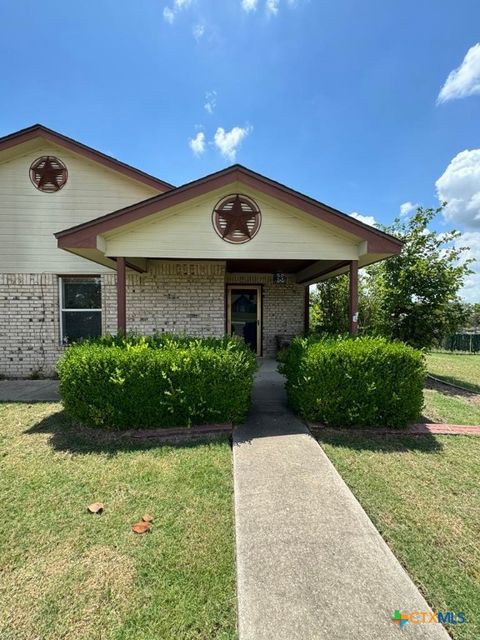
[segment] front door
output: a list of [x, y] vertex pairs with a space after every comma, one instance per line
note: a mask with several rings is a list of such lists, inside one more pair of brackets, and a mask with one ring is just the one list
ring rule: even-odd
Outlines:
[[261, 286], [242, 286], [230, 285], [228, 289], [227, 312], [227, 332], [231, 335], [235, 335], [243, 339], [257, 355], [261, 355]]

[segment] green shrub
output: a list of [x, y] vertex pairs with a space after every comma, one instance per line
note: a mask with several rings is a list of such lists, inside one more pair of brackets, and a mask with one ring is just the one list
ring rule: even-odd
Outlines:
[[90, 426], [118, 429], [181, 426], [210, 423], [239, 422], [244, 418], [249, 406], [251, 389], [256, 366], [256, 357], [243, 342], [230, 338], [217, 339], [213, 338], [200, 339], [184, 336], [163, 335], [150, 337], [106, 337], [75, 344], [68, 348], [58, 363], [60, 391], [66, 411], [73, 417]]
[[329, 338], [325, 339], [295, 338], [280, 369], [287, 377], [286, 387], [289, 403], [293, 410], [308, 420], [320, 422], [332, 426], [354, 426], [373, 427], [377, 426], [402, 427], [420, 418], [423, 402], [423, 388], [425, 376], [424, 358], [421, 352], [399, 342], [389, 342], [382, 338]]

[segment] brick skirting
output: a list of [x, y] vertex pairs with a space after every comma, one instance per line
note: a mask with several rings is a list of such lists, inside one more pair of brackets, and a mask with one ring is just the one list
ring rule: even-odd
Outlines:
[[319, 435], [322, 433], [339, 433], [346, 434], [351, 433], [358, 434], [381, 435], [403, 436], [404, 435], [475, 435], [480, 436], [480, 426], [476, 425], [458, 425], [438, 423], [422, 423], [411, 425], [403, 429], [373, 428], [369, 429], [333, 428], [319, 424], [306, 422], [307, 425], [313, 435]]

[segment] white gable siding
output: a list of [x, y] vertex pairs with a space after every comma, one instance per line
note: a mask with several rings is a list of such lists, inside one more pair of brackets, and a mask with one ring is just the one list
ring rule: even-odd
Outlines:
[[[360, 240], [345, 235], [311, 216], [240, 185], [233, 185], [207, 196], [195, 199], [186, 204], [174, 207], [159, 215], [104, 235], [105, 247], [101, 249], [109, 256], [164, 258], [231, 259], [282, 259], [349, 260], [359, 258]], [[256, 236], [249, 242], [242, 244], [232, 244], [224, 241], [215, 232], [212, 225], [212, 211], [219, 198], [237, 191], [255, 198], [262, 213], [261, 226]]]
[[[0, 164], [0, 273], [17, 273], [97, 273], [109, 270], [57, 248], [53, 233], [86, 221], [155, 195], [158, 191], [55, 145], [46, 142], [34, 150]], [[29, 177], [29, 169], [32, 162], [41, 155], [55, 155], [63, 161], [68, 170], [68, 181], [62, 190], [51, 194], [40, 192], [32, 184]]]

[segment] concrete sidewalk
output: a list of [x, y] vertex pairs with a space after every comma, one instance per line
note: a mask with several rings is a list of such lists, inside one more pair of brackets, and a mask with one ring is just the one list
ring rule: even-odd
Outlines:
[[60, 400], [58, 389], [59, 384], [58, 380], [44, 379], [38, 380], [0, 380], [0, 402], [56, 402]]
[[265, 361], [256, 379], [252, 411], [245, 425], [236, 428], [234, 434], [234, 469], [238, 602], [240, 640], [372, 640], [384, 640], [396, 638], [449, 639], [441, 624], [407, 624], [402, 631], [391, 620], [394, 611], [430, 610], [425, 601], [317, 443], [302, 422], [293, 416], [286, 408], [282, 377], [276, 371], [276, 362]]

